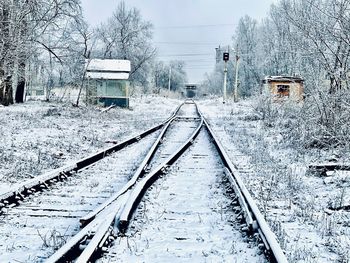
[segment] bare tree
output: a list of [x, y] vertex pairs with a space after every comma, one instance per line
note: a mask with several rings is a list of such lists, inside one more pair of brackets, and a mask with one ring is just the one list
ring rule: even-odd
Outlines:
[[304, 38], [308, 40], [308, 45], [300, 45], [299, 47], [308, 53], [313, 53], [312, 58], [318, 61], [322, 67], [330, 81], [329, 93], [333, 93], [337, 90], [341, 89], [344, 82], [348, 85], [346, 74], [350, 56], [349, 33], [349, 15], [350, 2], [346, 0], [296, 0], [290, 1], [282, 0], [281, 5], [279, 10], [285, 15], [291, 27], [295, 28], [296, 32], [300, 33]]
[[97, 47], [100, 51], [98, 56], [104, 58], [127, 59], [131, 61], [132, 68], [130, 74], [130, 79], [145, 85], [148, 81], [151, 65], [155, 56], [155, 48], [152, 46], [151, 41], [153, 36], [152, 25], [151, 23], [143, 20], [139, 11], [135, 8], [128, 9], [123, 0], [118, 6], [116, 10], [106, 23], [100, 25], [97, 30], [98, 42]]
[[27, 63], [40, 49], [44, 49], [50, 54], [48, 57], [49, 64], [52, 65], [52, 59], [55, 58], [61, 64], [62, 60], [52, 45], [52, 39], [56, 37], [60, 33], [64, 32], [67, 25], [70, 21], [75, 21], [81, 18], [80, 0], [36, 0], [32, 1], [24, 0], [5, 0], [0, 3], [1, 11], [2, 9], [0, 28], [1, 35], [0, 48], [1, 53], [0, 58], [0, 67], [4, 72], [4, 76], [10, 75], [14, 77], [15, 89], [13, 90], [16, 102], [23, 102], [24, 90], [26, 83], [26, 71]]
[[184, 87], [186, 80], [187, 82], [187, 77], [186, 73], [184, 69], [185, 63], [184, 61], [170, 61], [168, 65], [166, 65], [163, 61], [159, 61], [155, 63], [154, 70], [154, 75], [157, 94], [158, 92], [159, 94], [160, 88], [165, 89], [169, 89], [169, 77], [170, 79], [170, 90], [174, 91], [178, 91], [182, 87]]

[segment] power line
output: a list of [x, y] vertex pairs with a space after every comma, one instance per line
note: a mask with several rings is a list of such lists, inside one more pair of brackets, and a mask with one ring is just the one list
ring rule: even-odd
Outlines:
[[213, 53], [195, 53], [191, 54], [172, 54], [162, 55], [158, 55], [158, 57], [184, 57], [199, 56], [206, 56], [213, 55]]
[[235, 24], [204, 24], [200, 25], [191, 25], [173, 26], [164, 26], [156, 27], [154, 28], [161, 29], [181, 29], [196, 28], [200, 28], [217, 27], [222, 27], [235, 26]]
[[213, 43], [197, 42], [154, 42], [155, 44], [159, 44], [164, 45], [162, 44], [169, 45], [196, 45], [194, 46], [201, 45], [210, 46], [214, 45], [217, 46], [217, 43]]

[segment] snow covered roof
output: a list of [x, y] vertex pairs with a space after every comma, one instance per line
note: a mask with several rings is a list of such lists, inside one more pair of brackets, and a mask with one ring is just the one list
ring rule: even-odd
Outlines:
[[300, 77], [294, 76], [267, 76], [263, 81], [264, 83], [273, 82], [294, 82], [301, 83], [305, 80]]
[[86, 61], [86, 76], [87, 78], [96, 79], [127, 79], [129, 78], [129, 74], [131, 70], [131, 64], [129, 60], [104, 59], [94, 59]]

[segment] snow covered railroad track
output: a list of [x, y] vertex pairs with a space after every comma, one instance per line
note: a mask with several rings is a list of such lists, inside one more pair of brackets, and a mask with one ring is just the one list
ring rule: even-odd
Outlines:
[[[137, 261], [148, 262], [204, 261], [208, 259], [217, 262], [224, 260], [242, 262], [288, 262], [276, 240], [241, 181], [238, 174], [210, 127], [200, 114], [200, 121], [193, 105], [186, 103], [178, 113], [183, 115], [172, 122], [175, 128], [170, 128], [164, 138], [164, 134], [168, 127], [165, 127], [146, 158], [125, 187], [93, 213], [83, 218], [82, 223], [86, 226], [51, 257], [47, 262], [62, 262], [73, 259], [77, 262], [86, 262], [97, 259], [105, 251], [102, 262], [133, 262]], [[174, 147], [180, 142], [179, 135], [184, 135], [181, 147]], [[250, 238], [242, 240], [242, 235], [247, 237], [247, 231]], [[77, 252], [79, 247], [83, 247], [83, 253]], [[263, 248], [267, 257], [260, 255]], [[164, 143], [156, 152], [160, 141]], [[188, 138], [188, 131], [195, 129]], [[206, 127], [206, 131], [201, 130], [202, 125]], [[158, 205], [156, 199], [162, 197]], [[238, 211], [237, 216], [232, 210]]]
[[[52, 254], [54, 250], [60, 247], [71, 237], [78, 232], [80, 227], [79, 220], [81, 217], [92, 211], [122, 187], [128, 180], [132, 176], [132, 172], [151, 146], [157, 134], [157, 132], [135, 144], [127, 147], [122, 150], [103, 159], [95, 164], [80, 171], [74, 176], [70, 177], [65, 180], [51, 185], [48, 189], [41, 192], [37, 192], [20, 202], [17, 206], [9, 208], [5, 208], [0, 218], [0, 234], [1, 238], [0, 247], [0, 262], [38, 262], [42, 261]], [[132, 156], [132, 158], [125, 158], [125, 156]]]
[[127, 183], [139, 163], [149, 149], [158, 134], [157, 130], [169, 124], [174, 118], [181, 105], [180, 105], [169, 119], [137, 136], [78, 161], [73, 164], [58, 169], [13, 187], [14, 188], [0, 196], [1, 211], [0, 218], [0, 234], [2, 238], [0, 244], [0, 262], [41, 262], [67, 241], [70, 237], [78, 232], [79, 226], [79, 219], [92, 211]]
[[[78, 232], [77, 221], [78, 216], [74, 217], [75, 223], [67, 225], [74, 228], [65, 240], [58, 245], [59, 249], [51, 256], [47, 258], [50, 253], [46, 250], [36, 248], [40, 255], [47, 262], [88, 262], [101, 258], [101, 253], [106, 252], [101, 260], [109, 262], [149, 261], [154, 262], [200, 260], [222, 261], [222, 259], [240, 262], [266, 262], [267, 257], [272, 262], [287, 262], [276, 240], [242, 182], [238, 174], [219, 142], [193, 102], [188, 102], [183, 104], [164, 126], [144, 159], [136, 169], [125, 168], [125, 171], [135, 171], [129, 181], [112, 183], [118, 185], [104, 197], [104, 202], [92, 211], [87, 209], [78, 210], [82, 229]], [[48, 238], [40, 233], [39, 237], [46, 243]], [[58, 230], [63, 231], [67, 224], [63, 223]], [[268, 256], [261, 255], [262, 247]], [[56, 234], [51, 234], [57, 242]], [[34, 261], [41, 261], [37, 256]]]
[[72, 176], [81, 170], [101, 160], [109, 155], [113, 153], [121, 150], [129, 145], [133, 144], [139, 141], [143, 138], [152, 133], [158, 130], [168, 123], [171, 119], [176, 113], [179, 107], [170, 118], [161, 124], [154, 127], [140, 134], [99, 152], [60, 168], [54, 170], [36, 177], [32, 179], [19, 184], [14, 186], [8, 191], [0, 195], [0, 214], [5, 210], [4, 208], [12, 207], [17, 205], [27, 197], [31, 195], [36, 192], [46, 189], [51, 185], [64, 180], [71, 176]]
[[[216, 262], [287, 262], [286, 258], [276, 240], [239, 177], [238, 173], [227, 156], [219, 142], [206, 121], [204, 120], [204, 125], [207, 129], [200, 132], [195, 140], [191, 139], [193, 144], [168, 170], [168, 173], [156, 182], [152, 177], [145, 177], [133, 190], [125, 206], [118, 216], [119, 220], [118, 228], [120, 232], [114, 245], [98, 262], [201, 262], [205, 261]], [[265, 251], [265, 256], [260, 252]]]
[[[126, 204], [132, 188], [136, 189], [142, 184], [143, 178], [148, 178], [152, 177], [154, 180], [160, 175], [166, 172], [167, 167], [173, 163], [181, 154], [186, 149], [183, 145], [189, 146], [193, 143], [194, 137], [198, 134], [203, 122], [198, 113], [195, 104], [191, 103], [185, 103], [180, 109], [176, 117], [171, 120], [163, 129], [160, 135], [130, 181], [117, 193], [110, 198], [93, 212], [88, 214], [80, 220], [84, 228], [57, 251], [54, 255], [49, 258], [47, 262], [64, 262], [68, 260], [76, 260], [76, 262], [86, 262], [94, 258], [104, 249], [104, 245], [110, 241], [114, 231], [112, 228], [116, 217], [118, 217], [121, 210]], [[80, 255], [80, 248], [84, 249]]]

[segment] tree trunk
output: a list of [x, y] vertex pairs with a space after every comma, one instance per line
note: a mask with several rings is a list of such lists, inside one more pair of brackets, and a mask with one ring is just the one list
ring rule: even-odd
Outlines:
[[18, 103], [23, 103], [24, 101], [24, 95], [25, 85], [25, 81], [26, 80], [22, 79], [18, 81], [15, 97], [15, 102]]
[[8, 76], [3, 83], [2, 86], [3, 89], [0, 95], [0, 103], [5, 106], [10, 106], [8, 105], [13, 104], [12, 86], [12, 83], [11, 76]]
[[24, 101], [25, 82], [25, 63], [23, 62], [21, 63], [20, 63], [18, 72], [19, 72], [20, 75], [19, 78], [15, 94], [15, 102], [18, 103], [23, 103]]

